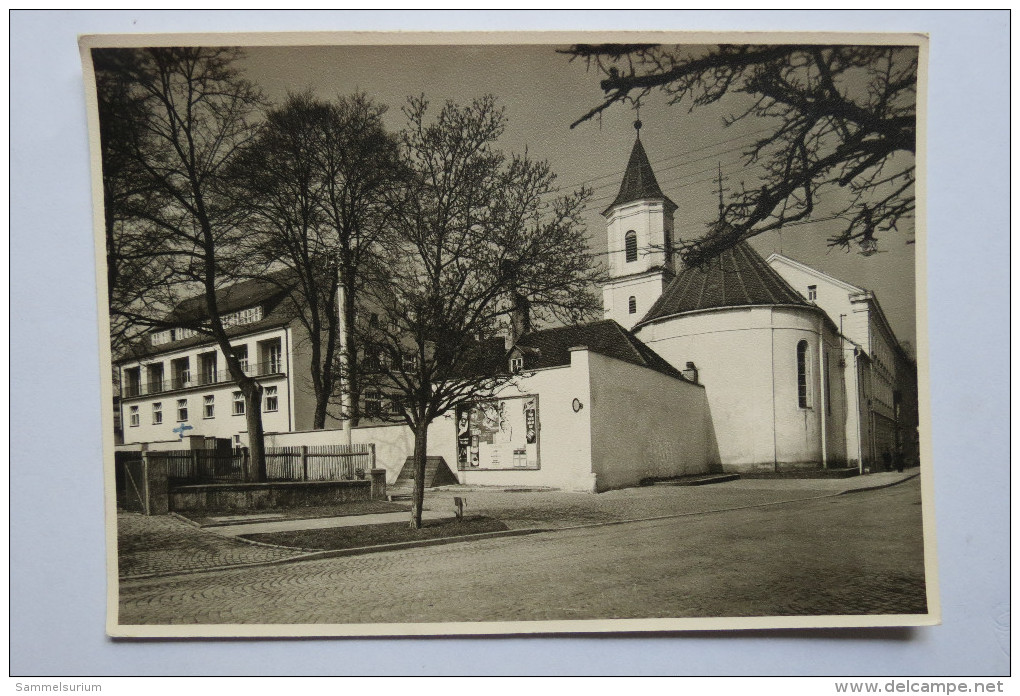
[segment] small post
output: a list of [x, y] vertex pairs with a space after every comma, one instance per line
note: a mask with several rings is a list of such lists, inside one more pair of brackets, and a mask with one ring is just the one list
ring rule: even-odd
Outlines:
[[308, 481], [308, 446], [303, 444], [300, 448], [301, 478], [302, 481]]
[[386, 469], [382, 468], [373, 468], [370, 473], [371, 482], [370, 497], [373, 500], [386, 500], [387, 496], [386, 479]]
[[376, 466], [376, 443], [369, 443], [368, 447], [369, 447], [370, 460], [369, 461], [369, 470], [375, 470]]
[[144, 514], [148, 516], [153, 515], [166, 515], [169, 510], [168, 461], [167, 457], [152, 457], [147, 453], [143, 453], [144, 503]]
[[455, 515], [458, 520], [463, 520], [464, 501], [463, 497], [454, 497]]

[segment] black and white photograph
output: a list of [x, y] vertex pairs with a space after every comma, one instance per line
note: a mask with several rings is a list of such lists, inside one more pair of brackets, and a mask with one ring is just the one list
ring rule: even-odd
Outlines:
[[109, 635], [123, 637], [529, 634], [930, 625], [940, 621], [934, 528], [925, 277], [925, 98], [928, 43], [921, 34], [574, 34], [429, 34], [93, 35], [80, 38], [91, 138], [103, 388]]

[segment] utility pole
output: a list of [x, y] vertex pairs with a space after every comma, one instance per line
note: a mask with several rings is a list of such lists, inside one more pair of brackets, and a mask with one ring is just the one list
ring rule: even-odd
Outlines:
[[[338, 330], [340, 334], [341, 376], [341, 388], [342, 444], [348, 447], [352, 446], [352, 429], [351, 422], [352, 408], [351, 393], [349, 388], [350, 352], [354, 346], [349, 346], [347, 340], [347, 326], [345, 309], [346, 295], [342, 277], [337, 287], [338, 321]], [[338, 274], [342, 273], [338, 263]]]

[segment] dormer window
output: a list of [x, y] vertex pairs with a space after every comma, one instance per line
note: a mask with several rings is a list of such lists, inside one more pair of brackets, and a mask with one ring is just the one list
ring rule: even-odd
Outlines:
[[263, 316], [263, 309], [261, 305], [234, 312], [221, 316], [222, 327], [227, 328], [233, 326], [254, 323], [262, 320]]
[[512, 373], [516, 373], [520, 372], [523, 368], [523, 364], [524, 362], [523, 357], [513, 357], [510, 361], [510, 370]]
[[636, 232], [630, 229], [625, 236], [625, 259], [627, 263], [633, 262], [637, 261], [637, 245]]

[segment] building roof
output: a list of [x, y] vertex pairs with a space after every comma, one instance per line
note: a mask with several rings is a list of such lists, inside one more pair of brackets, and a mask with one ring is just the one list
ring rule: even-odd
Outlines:
[[522, 349], [525, 370], [564, 366], [570, 364], [570, 347], [586, 346], [590, 351], [626, 362], [648, 368], [678, 379], [683, 379], [680, 372], [626, 329], [614, 320], [603, 320], [590, 323], [546, 329], [525, 334], [517, 342], [515, 346]]
[[637, 326], [674, 315], [716, 308], [769, 305], [791, 305], [812, 306], [770, 266], [747, 242], [742, 241], [701, 266], [687, 267], [673, 279]]
[[[289, 268], [269, 274], [266, 278], [254, 278], [234, 283], [217, 291], [216, 296], [218, 309], [221, 316], [228, 313], [244, 309], [275, 300], [288, 293], [295, 283], [294, 272]], [[177, 321], [186, 322], [201, 320], [208, 317], [204, 294], [201, 293], [181, 301], [168, 315], [167, 322]]]
[[[236, 324], [226, 329], [228, 337], [246, 335], [289, 324], [295, 315], [292, 305], [285, 301], [291, 288], [287, 281], [289, 277], [285, 272], [273, 274], [267, 279], [252, 279], [239, 282], [217, 291], [217, 302], [221, 315], [259, 305], [263, 308], [262, 317], [259, 321], [245, 324]], [[129, 361], [176, 351], [213, 342], [213, 337], [206, 333], [199, 333], [191, 337], [155, 346], [151, 343], [154, 330], [149, 332], [114, 358], [115, 362]], [[165, 318], [167, 324], [187, 326], [207, 318], [204, 295], [196, 295], [180, 302]]]
[[639, 137], [635, 141], [616, 199], [603, 211], [603, 215], [613, 208], [626, 203], [639, 200], [657, 199], [662, 200], [675, 209], [677, 205], [664, 194], [658, 184], [651, 166]]
[[887, 334], [895, 351], [899, 352], [901, 357], [913, 363], [913, 360], [904, 349], [887, 318], [876, 294], [872, 291], [857, 285], [852, 284], [812, 267], [780, 254], [773, 253], [765, 260], [771, 265], [775, 263], [782, 263], [800, 270], [815, 277], [842, 288], [848, 292], [848, 297], [851, 302], [867, 302], [874, 311], [879, 323]]

